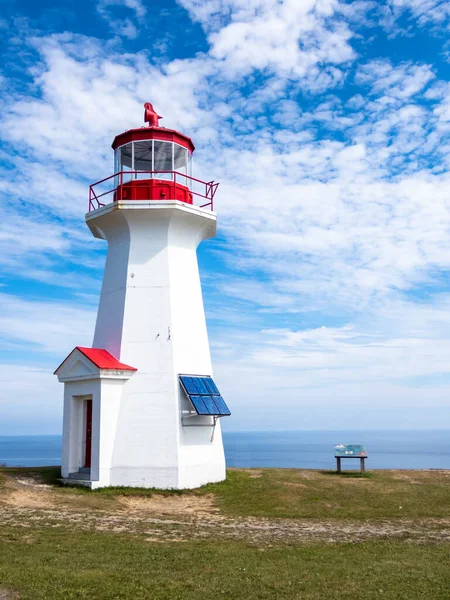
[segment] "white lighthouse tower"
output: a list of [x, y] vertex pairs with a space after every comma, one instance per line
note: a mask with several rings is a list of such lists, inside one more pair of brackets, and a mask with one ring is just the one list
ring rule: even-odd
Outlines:
[[54, 373], [65, 386], [64, 400], [62, 478], [92, 487], [123, 486], [169, 488], [191, 488], [225, 479], [225, 463], [219, 418], [230, 414], [213, 380], [209, 346], [196, 252], [199, 242], [215, 236], [216, 224], [213, 201], [218, 184], [192, 178], [192, 157], [194, 146], [190, 138], [174, 130], [158, 127], [158, 116], [150, 104], [146, 104], [145, 120], [150, 126], [129, 130], [115, 137], [112, 145], [115, 155], [115, 174], [91, 186], [86, 222], [94, 236], [108, 242], [108, 251], [92, 348], [75, 348]]

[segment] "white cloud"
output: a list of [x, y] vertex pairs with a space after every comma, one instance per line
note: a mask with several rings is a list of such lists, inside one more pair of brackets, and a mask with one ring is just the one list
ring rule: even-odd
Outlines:
[[428, 65], [422, 64], [422, 65], [409, 62], [403, 63], [394, 66], [390, 61], [377, 59], [359, 67], [356, 76], [356, 82], [365, 85], [370, 85], [370, 94], [378, 94], [381, 92], [386, 95], [404, 100], [422, 91], [425, 86], [435, 77], [432, 68]]
[[[357, 116], [342, 118], [342, 106], [328, 101], [309, 114], [299, 111], [295, 104], [282, 104], [285, 128], [272, 133], [263, 128], [246, 135], [246, 146], [221, 146], [216, 136], [197, 161], [197, 174], [210, 178], [207, 151], [215, 152], [214, 170], [225, 180], [217, 200], [226, 233], [238, 241], [240, 266], [262, 264], [274, 278], [274, 294], [292, 294], [291, 303], [300, 292], [308, 302], [320, 291], [320, 299], [332, 297], [345, 303], [367, 301], [376, 293], [384, 293], [393, 287], [403, 289], [425, 277], [430, 268], [447, 268], [447, 236], [448, 218], [446, 202], [447, 177], [418, 169], [412, 161], [407, 174], [405, 159], [411, 162], [416, 148], [419, 157], [437, 115], [443, 115], [443, 103], [431, 110], [411, 102], [411, 96], [421, 93], [433, 76], [430, 66], [405, 64], [395, 67], [385, 62], [375, 61], [359, 68], [358, 79], [371, 86], [375, 98], [358, 109], [365, 112], [363, 122]], [[46, 165], [16, 160], [17, 180], [8, 182], [8, 192], [21, 196], [32, 190], [29, 200], [80, 218], [85, 206], [86, 185], [77, 178], [89, 174], [93, 180], [111, 172], [111, 154], [108, 148], [113, 134], [137, 122], [146, 93], [157, 97], [157, 106], [166, 107], [165, 122], [194, 133], [208, 142], [209, 130], [226, 134], [227, 126], [222, 123], [223, 114], [228, 116], [233, 102], [213, 104], [216, 110], [207, 112], [202, 108], [211, 71], [209, 60], [175, 61], [160, 71], [140, 57], [105, 56], [100, 48], [85, 40], [66, 36], [35, 43], [44, 55], [45, 69], [37, 80], [42, 86], [43, 100], [20, 99], [6, 112], [4, 134], [13, 144], [25, 143], [34, 160], [46, 157]], [[349, 142], [319, 141], [305, 135], [317, 118], [340, 129], [346, 129]], [[284, 93], [274, 85], [270, 94], [258, 96], [262, 107]], [[395, 165], [406, 174], [394, 180], [385, 180]], [[303, 129], [296, 137], [289, 129], [294, 118]], [[181, 86], [185, 91], [183, 98], [173, 98], [172, 89]], [[63, 135], [58, 124], [63, 120], [67, 124]], [[59, 190], [66, 190], [63, 203]], [[78, 115], [75, 123], [68, 114]], [[73, 45], [81, 46], [75, 55]], [[214, 89], [209, 97], [215, 103]]]
[[[125, 37], [129, 39], [133, 39], [137, 37], [139, 33], [138, 24], [142, 23], [147, 11], [146, 7], [141, 0], [98, 0], [97, 9], [99, 13], [109, 24], [111, 28], [117, 35]], [[114, 17], [114, 7], [123, 7], [132, 11], [135, 19], [135, 23], [129, 18]]]
[[[333, 22], [331, 18], [338, 7], [337, 0], [325, 0], [318, 2], [314, 0], [257, 0], [253, 2], [246, 2], [239, 0], [206, 3], [195, 0], [184, 0], [180, 3], [186, 8], [194, 18], [201, 22], [208, 34], [208, 39], [211, 45], [210, 56], [220, 61], [224, 74], [229, 77], [249, 75], [253, 70], [274, 72], [296, 78], [306, 78], [311, 77], [312, 81], [325, 75], [317, 69], [327, 64], [338, 65], [353, 60], [356, 56], [349, 42], [352, 33], [344, 22]], [[328, 85], [332, 84], [337, 75], [335, 70], [332, 77], [328, 76]], [[317, 89], [311, 84], [312, 90]]]
[[0, 409], [3, 415], [8, 414], [8, 419], [3, 418], [0, 422], [0, 435], [53, 434], [61, 430], [62, 420], [62, 403], [61, 386], [48, 368], [24, 364], [19, 365], [9, 364], [0, 364]]
[[2, 309], [0, 316], [0, 337], [2, 341], [2, 356], [21, 356], [20, 364], [7, 363], [4, 357], [0, 365], [0, 410], [9, 416], [0, 423], [0, 435], [8, 435], [29, 433], [50, 434], [60, 432], [62, 413], [62, 387], [52, 373], [60, 363], [76, 345], [90, 346], [95, 322], [95, 307], [72, 305], [66, 301], [47, 301], [25, 300], [21, 297], [0, 292], [0, 302]]
[[450, 8], [449, 3], [441, 0], [388, 0], [387, 4], [390, 6], [393, 12], [393, 16], [398, 18], [403, 12], [407, 12], [415, 18], [419, 26], [424, 26], [433, 23], [441, 25], [448, 24], [450, 17]]
[[3, 260], [7, 257], [22, 257], [27, 253], [44, 253], [48, 252], [55, 253], [60, 253], [66, 250], [70, 245], [68, 240], [64, 236], [64, 232], [62, 227], [55, 224], [45, 223], [38, 223], [34, 220], [20, 217], [16, 214], [9, 218], [0, 231], [0, 253]]
[[[447, 357], [450, 350], [450, 299], [447, 295], [436, 304], [419, 304], [391, 299], [376, 310], [353, 315], [356, 319], [354, 323], [336, 327], [320, 327], [295, 331], [287, 329], [246, 331], [230, 324], [213, 346], [215, 376], [222, 392], [233, 408], [237, 428], [244, 429], [263, 427], [268, 422], [279, 428], [345, 428], [349, 425], [363, 429], [417, 427], [424, 426], [445, 427], [445, 414], [450, 408], [448, 393], [450, 369]], [[233, 378], [229, 377], [231, 363]]]
[[3, 307], [0, 316], [0, 332], [3, 342], [4, 349], [13, 349], [28, 353], [30, 349], [39, 353], [45, 352], [53, 356], [60, 356], [64, 358], [76, 345], [89, 346], [92, 338], [95, 321], [95, 311], [91, 308], [73, 306], [66, 302], [39, 301], [25, 300], [17, 296], [2, 293], [0, 297]]

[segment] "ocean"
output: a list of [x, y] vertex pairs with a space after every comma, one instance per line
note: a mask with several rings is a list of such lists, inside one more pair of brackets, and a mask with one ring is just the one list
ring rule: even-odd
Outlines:
[[[368, 452], [366, 469], [450, 469], [450, 431], [438, 430], [429, 431], [425, 430], [403, 431], [309, 431], [224, 432], [223, 435], [227, 467], [268, 467], [291, 468], [335, 469], [333, 446], [340, 443], [349, 444], [365, 444]], [[61, 461], [61, 436], [0, 436], [0, 465], [13, 466], [36, 466], [59, 465]], [[358, 468], [359, 461], [343, 460], [343, 468]]]

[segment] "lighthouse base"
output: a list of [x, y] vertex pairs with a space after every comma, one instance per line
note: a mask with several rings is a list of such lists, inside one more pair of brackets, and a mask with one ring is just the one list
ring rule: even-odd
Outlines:
[[[210, 483], [222, 481], [226, 478], [225, 468], [225, 464], [211, 464], [205, 465], [190, 466], [186, 469], [180, 470], [176, 469], [144, 468], [113, 468], [108, 477], [106, 473], [104, 479], [109, 479], [109, 485], [114, 487], [118, 486], [148, 488], [167, 489], [194, 489]], [[106, 486], [101, 481], [90, 481], [92, 489]]]
[[132, 487], [168, 490], [173, 489], [194, 489], [210, 483], [220, 482], [226, 479], [225, 464], [218, 464], [200, 465], [194, 466], [190, 465], [188, 469], [181, 473], [175, 469], [115, 468], [101, 474], [100, 480], [92, 480], [88, 477], [77, 477], [78, 473], [72, 474], [60, 480], [64, 485], [77, 485], [94, 489], [106, 487]]

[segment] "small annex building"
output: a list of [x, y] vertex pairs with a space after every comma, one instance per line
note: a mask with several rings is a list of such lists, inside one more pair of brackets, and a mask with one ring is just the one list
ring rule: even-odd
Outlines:
[[113, 461], [113, 446], [123, 383], [133, 375], [136, 369], [120, 362], [104, 349], [76, 347], [55, 371], [59, 381], [64, 383], [63, 444], [62, 467], [62, 478], [72, 477], [81, 482], [87, 481], [98, 482], [94, 487], [110, 486], [109, 475]]

